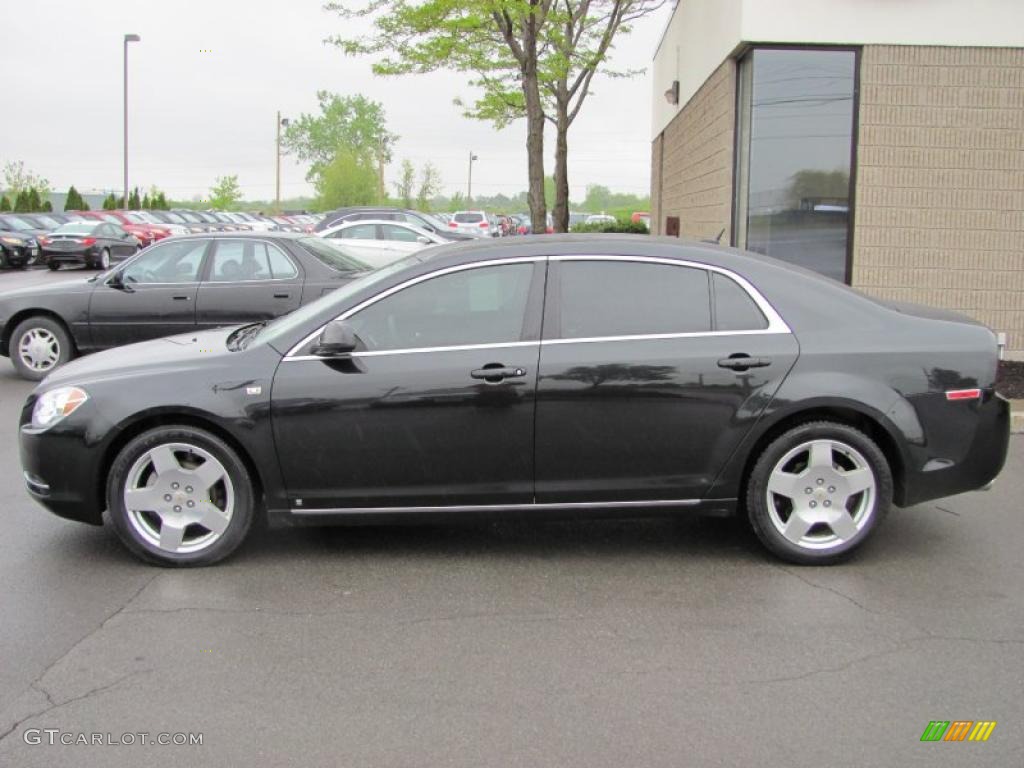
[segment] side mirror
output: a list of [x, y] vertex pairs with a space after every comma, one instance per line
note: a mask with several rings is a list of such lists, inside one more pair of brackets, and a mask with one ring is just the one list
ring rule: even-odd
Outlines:
[[417, 242], [424, 245], [429, 245], [433, 242], [427, 237], [422, 235], [417, 237]]
[[329, 323], [320, 334], [311, 350], [314, 355], [324, 357], [332, 357], [344, 355], [350, 353], [356, 349], [358, 341], [356, 334], [350, 325], [342, 320], [336, 320]]

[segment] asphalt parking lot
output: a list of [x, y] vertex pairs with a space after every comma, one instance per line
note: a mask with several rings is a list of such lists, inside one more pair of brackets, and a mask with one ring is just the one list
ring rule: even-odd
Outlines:
[[[0, 766], [313, 765], [380, 766], [797, 766], [1024, 765], [1024, 437], [1013, 437], [1010, 460], [994, 489], [895, 512], [856, 559], [838, 568], [798, 568], [771, 559], [738, 522], [709, 519], [541, 523], [507, 522], [421, 527], [262, 531], [219, 567], [179, 572], [142, 566], [123, 550], [109, 530], [60, 521], [34, 503], [23, 488], [16, 444], [17, 414], [32, 385], [16, 378], [8, 361], [0, 359], [0, 484], [5, 490], [0, 548]], [[202, 745], [67, 745], [31, 744], [33, 728], [125, 739], [124, 734], [202, 733]], [[922, 732], [931, 720], [990, 720], [999, 723], [986, 743], [920, 743]], [[74, 276], [35, 271], [0, 274], [0, 288]]]

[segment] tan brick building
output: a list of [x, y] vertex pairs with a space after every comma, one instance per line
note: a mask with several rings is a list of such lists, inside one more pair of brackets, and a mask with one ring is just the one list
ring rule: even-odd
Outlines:
[[879, 297], [931, 304], [969, 313], [1004, 335], [1008, 357], [1024, 358], [1024, 2], [1005, 0], [890, 0], [880, 4], [855, 0], [679, 0], [656, 54], [653, 67], [652, 226], [655, 233], [714, 239], [810, 267]]

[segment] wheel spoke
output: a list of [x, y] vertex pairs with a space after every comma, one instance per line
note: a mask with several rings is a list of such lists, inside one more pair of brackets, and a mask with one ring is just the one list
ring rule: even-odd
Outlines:
[[839, 473], [846, 484], [846, 493], [850, 496], [857, 494], [870, 489], [874, 487], [874, 477], [872, 471], [866, 468], [862, 468]]
[[226, 473], [223, 467], [219, 462], [207, 459], [202, 465], [190, 471], [197, 479], [198, 485], [204, 490], [208, 490], [224, 477]]
[[149, 455], [158, 476], [170, 471], [180, 471], [182, 468], [172, 448], [168, 445], [161, 445], [150, 450]]
[[769, 477], [767, 489], [772, 493], [791, 499], [796, 499], [800, 493], [799, 488], [801, 477], [797, 475], [776, 469]]
[[154, 488], [130, 488], [125, 493], [125, 503], [128, 509], [140, 511], [157, 511], [160, 506], [164, 501], [160, 493]]
[[828, 525], [836, 536], [845, 542], [857, 534], [857, 529], [850, 514], [844, 509], [838, 509], [834, 508], [834, 510], [828, 521]]
[[824, 440], [813, 441], [810, 450], [809, 463], [809, 467], [813, 469], [833, 469], [833, 448], [831, 442]]
[[161, 549], [174, 552], [181, 546], [185, 529], [185, 523], [179, 519], [170, 519], [166, 516], [162, 521], [159, 540]]
[[210, 531], [218, 535], [224, 532], [228, 525], [229, 519], [224, 512], [211, 502], [203, 502], [198, 505], [197, 522]]
[[794, 509], [785, 525], [783, 535], [789, 540], [794, 543], [799, 543], [813, 524], [813, 521], [808, 520], [799, 509]]

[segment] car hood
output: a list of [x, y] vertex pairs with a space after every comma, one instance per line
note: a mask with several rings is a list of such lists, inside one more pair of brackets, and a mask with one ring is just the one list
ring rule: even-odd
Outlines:
[[74, 360], [52, 373], [40, 385], [41, 389], [63, 384], [86, 385], [91, 382], [122, 379], [129, 376], [136, 370], [145, 369], [147, 374], [167, 373], [181, 375], [194, 366], [222, 362], [228, 357], [239, 354], [228, 350], [226, 344], [228, 336], [240, 326], [227, 327], [178, 335], [109, 349]]
[[23, 239], [36, 239], [41, 236], [47, 234], [47, 230], [38, 229], [20, 230], [14, 230], [0, 229], [0, 235], [11, 237], [19, 237]]

